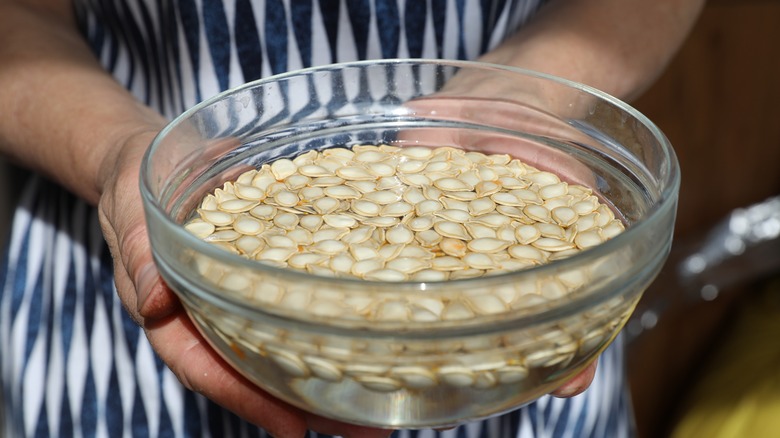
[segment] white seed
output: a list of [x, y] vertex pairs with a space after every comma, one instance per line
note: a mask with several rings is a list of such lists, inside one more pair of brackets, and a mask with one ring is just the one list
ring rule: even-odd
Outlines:
[[454, 192], [448, 192], [447, 195], [449, 198], [465, 202], [471, 201], [477, 199], [477, 193], [470, 191], [456, 191]]
[[357, 162], [368, 163], [374, 163], [382, 161], [390, 157], [388, 154], [373, 150], [368, 150], [359, 152], [354, 155], [353, 160]]
[[589, 231], [580, 232], [576, 235], [574, 239], [574, 243], [578, 248], [582, 249], [586, 249], [601, 244], [605, 240], [601, 233], [601, 229], [587, 230]]
[[450, 280], [456, 280], [470, 278], [475, 278], [484, 276], [485, 270], [469, 268], [461, 270], [455, 271], [450, 272]]
[[446, 366], [439, 369], [439, 377], [441, 381], [451, 386], [460, 388], [473, 386], [475, 382], [476, 378], [475, 374], [469, 369], [465, 367], [454, 365], [450, 366]]
[[574, 248], [575, 246], [573, 243], [558, 239], [546, 237], [542, 237], [533, 242], [531, 245], [542, 250], [553, 252], [561, 251]]
[[434, 223], [433, 229], [443, 237], [447, 237], [464, 240], [469, 240], [470, 238], [468, 233], [466, 229], [462, 224], [445, 220], [444, 220]]
[[388, 164], [386, 160], [385, 162], [373, 163], [366, 164], [371, 174], [375, 176], [375, 178], [383, 177], [387, 177], [394, 176], [396, 172], [395, 166]]
[[446, 272], [433, 269], [426, 269], [413, 274], [411, 280], [419, 282], [431, 282], [446, 281], [449, 277], [449, 272]]
[[428, 162], [421, 160], [416, 160], [412, 159], [410, 160], [405, 160], [399, 163], [398, 168], [397, 168], [399, 172], [408, 173], [415, 173], [420, 172], [424, 170]]
[[284, 230], [292, 230], [297, 226], [299, 222], [299, 218], [296, 214], [288, 213], [279, 213], [274, 216], [273, 221], [274, 225]]
[[363, 225], [365, 226], [360, 226], [351, 230], [347, 233], [342, 236], [341, 239], [344, 243], [351, 244], [361, 244], [371, 239], [372, 235], [376, 228], [371, 226], [367, 226]]
[[272, 361], [278, 365], [285, 373], [293, 377], [301, 378], [309, 376], [309, 371], [305, 363], [296, 355], [288, 351], [276, 347], [266, 346], [266, 348]]
[[282, 158], [274, 161], [271, 165], [271, 171], [274, 177], [279, 181], [283, 180], [289, 176], [294, 174], [297, 170], [297, 166], [290, 159]]
[[360, 215], [366, 216], [370, 217], [379, 215], [381, 209], [380, 205], [371, 201], [363, 199], [359, 199], [352, 202], [352, 211]]
[[344, 183], [345, 185], [353, 188], [362, 194], [372, 192], [377, 190], [377, 183], [374, 181], [369, 181], [365, 180], [363, 181], [347, 181]]
[[441, 218], [451, 222], [464, 223], [472, 219], [472, 216], [466, 211], [459, 209], [446, 209], [439, 211], [435, 212], [434, 215]]
[[625, 228], [621, 222], [615, 220], [602, 227], [602, 234], [605, 239], [610, 239], [623, 232]]
[[299, 225], [309, 231], [312, 232], [319, 230], [323, 223], [322, 216], [318, 215], [303, 215], [299, 220]]
[[439, 200], [433, 200], [427, 199], [415, 205], [415, 211], [418, 216], [423, 216], [434, 213], [440, 211], [444, 208]]
[[256, 173], [252, 180], [251, 185], [261, 190], [265, 193], [270, 185], [277, 182], [277, 178], [271, 173], [270, 168], [267, 168]]
[[210, 235], [214, 232], [216, 228], [214, 224], [205, 221], [201, 219], [195, 219], [185, 224], [185, 229], [199, 238], [203, 239]]
[[411, 219], [409, 221], [406, 225], [413, 231], [418, 232], [428, 230], [432, 228], [435, 221], [432, 216], [419, 216]]
[[489, 198], [479, 198], [469, 202], [468, 207], [469, 213], [473, 216], [477, 216], [484, 215], [490, 213], [496, 209], [496, 203]]
[[387, 228], [396, 225], [400, 222], [400, 219], [396, 217], [384, 217], [379, 216], [363, 219], [362, 222], [363, 224], [380, 228]]
[[497, 228], [502, 226], [509, 225], [512, 221], [510, 217], [497, 213], [491, 213], [479, 216], [472, 219], [472, 222], [489, 226], [493, 228]]
[[277, 212], [277, 208], [273, 206], [261, 204], [251, 209], [249, 213], [253, 216], [259, 219], [264, 220], [272, 220], [276, 216]]
[[325, 255], [313, 253], [298, 253], [291, 256], [287, 261], [290, 266], [299, 269], [306, 269], [309, 265], [313, 265], [322, 263], [329, 258]]
[[530, 260], [536, 262], [540, 264], [545, 262], [547, 258], [544, 251], [529, 245], [524, 245], [515, 245], [511, 246], [507, 249], [509, 254], [513, 257], [517, 259], [521, 259]]
[[466, 229], [472, 237], [476, 239], [481, 238], [497, 238], [497, 233], [495, 229], [489, 226], [473, 222], [465, 224]]
[[468, 249], [474, 252], [481, 253], [493, 253], [501, 251], [507, 248], [512, 243], [500, 239], [492, 238], [478, 238], [468, 242]]
[[453, 192], [470, 191], [475, 190], [473, 186], [462, 180], [455, 178], [448, 178], [440, 178], [433, 182], [434, 186], [444, 191], [449, 192]]
[[389, 301], [382, 304], [379, 308], [375, 317], [378, 321], [406, 321], [409, 319], [408, 308], [404, 302], [400, 301]]
[[335, 255], [348, 250], [347, 245], [339, 240], [327, 239], [316, 242], [308, 248], [309, 250], [315, 253], [330, 255]]
[[539, 196], [544, 200], [555, 198], [566, 195], [568, 192], [568, 184], [564, 182], [560, 182], [542, 186], [539, 191]]
[[414, 211], [414, 207], [408, 203], [403, 201], [400, 201], [392, 203], [383, 206], [379, 215], [384, 216], [397, 217], [404, 216]]
[[311, 164], [306, 164], [308, 165], [303, 165], [298, 168], [298, 172], [302, 175], [313, 178], [332, 176], [332, 172], [323, 167], [319, 165]]
[[526, 245], [531, 243], [541, 237], [541, 232], [538, 227], [531, 225], [527, 225], [523, 224], [516, 227], [515, 230], [515, 236], [518, 242], [518, 243]]
[[519, 199], [510, 192], [498, 192], [490, 195], [490, 199], [497, 204], [509, 206], [521, 206], [525, 205], [525, 202]]
[[378, 251], [382, 259], [386, 262], [394, 259], [399, 256], [399, 255], [405, 247], [405, 244], [386, 244], [379, 247]]
[[234, 219], [233, 215], [225, 212], [208, 210], [204, 210], [200, 209], [198, 212], [202, 220], [211, 224], [217, 227], [222, 227], [227, 226], [232, 224]]
[[474, 189], [479, 198], [490, 196], [498, 192], [502, 187], [501, 185], [495, 182], [491, 181], [481, 181], [476, 183]]
[[530, 218], [543, 223], [550, 223], [551, 221], [550, 211], [544, 207], [539, 205], [528, 205], [523, 208], [523, 213]]
[[267, 262], [285, 262], [297, 251], [293, 248], [275, 248], [267, 247], [255, 255], [256, 260]]
[[242, 234], [247, 235], [256, 235], [263, 231], [266, 227], [263, 222], [251, 216], [247, 215], [241, 215], [234, 221], [233, 226], [236, 231]]
[[467, 253], [469, 249], [465, 241], [459, 239], [449, 238], [444, 238], [439, 244], [439, 249], [447, 255], [460, 258], [464, 257]]
[[371, 259], [356, 261], [352, 266], [350, 271], [352, 275], [362, 278], [370, 272], [379, 270], [384, 268], [384, 261], [380, 258], [374, 258], [376, 259]]
[[411, 146], [409, 147], [403, 147], [399, 150], [399, 154], [402, 156], [420, 160], [428, 160], [433, 154], [433, 149], [425, 147], [417, 146]]
[[529, 189], [514, 189], [509, 192], [513, 195], [518, 199], [528, 204], [542, 205], [543, 201], [536, 191]]
[[329, 269], [337, 273], [342, 274], [352, 274], [353, 265], [355, 264], [355, 260], [351, 255], [347, 254], [338, 254], [330, 258], [328, 265]]
[[507, 308], [504, 302], [494, 295], [486, 293], [469, 297], [468, 300], [474, 310], [483, 314], [496, 314], [504, 312], [508, 309]]
[[558, 225], [550, 223], [538, 223], [534, 225], [540, 232], [543, 237], [549, 237], [558, 239], [562, 240], [566, 240], [566, 231]]
[[324, 197], [313, 201], [312, 205], [319, 214], [324, 215], [332, 213], [338, 209], [340, 205], [340, 203], [338, 199], [331, 197]]
[[442, 235], [433, 229], [430, 229], [418, 232], [417, 232], [415, 236], [415, 240], [421, 245], [428, 248], [433, 247], [437, 245], [442, 241], [443, 237]]
[[511, 176], [505, 176], [498, 179], [498, 181], [503, 188], [509, 190], [524, 189], [530, 185], [530, 183]]
[[578, 215], [584, 216], [589, 214], [595, 212], [598, 207], [598, 198], [594, 196], [591, 196], [581, 201], [579, 201], [573, 204], [572, 207]]
[[493, 270], [499, 267], [499, 266], [496, 262], [490, 255], [481, 253], [470, 253], [463, 256], [463, 261], [471, 268], [481, 270]]
[[371, 246], [354, 244], [349, 246], [349, 250], [354, 260], [358, 261], [372, 259], [381, 257], [377, 249]]
[[355, 189], [351, 187], [344, 185], [337, 185], [324, 188], [324, 193], [326, 196], [340, 200], [356, 199], [361, 197], [361, 193]]
[[284, 235], [267, 235], [263, 236], [268, 246], [276, 248], [297, 248], [297, 243], [288, 237]]
[[265, 242], [255, 236], [247, 235], [249, 236], [243, 236], [239, 238], [234, 242], [237, 249], [242, 253], [250, 257], [254, 257], [255, 254], [266, 246]]
[[298, 174], [293, 174], [285, 179], [284, 182], [288, 189], [297, 191], [307, 186], [310, 181], [310, 178], [306, 176]]
[[296, 193], [287, 190], [283, 190], [276, 193], [273, 197], [274, 201], [277, 205], [285, 207], [291, 207], [297, 205], [300, 199]]
[[311, 356], [303, 356], [302, 360], [314, 376], [330, 382], [338, 382], [342, 380], [343, 374], [339, 367], [327, 360], [322, 358]]
[[344, 214], [326, 214], [322, 216], [324, 223], [331, 227], [338, 228], [351, 228], [357, 225], [358, 221], [354, 217]]
[[368, 171], [366, 168], [359, 166], [346, 166], [336, 170], [335, 174], [339, 177], [345, 180], [351, 181], [370, 180], [375, 180], [377, 176]]
[[438, 257], [432, 260], [432, 264], [431, 267], [436, 270], [445, 271], [452, 271], [464, 269], [467, 267], [462, 259], [450, 256], [441, 256], [443, 257]]
[[388, 243], [393, 244], [408, 244], [414, 241], [415, 237], [415, 233], [403, 224], [400, 224], [393, 227], [386, 231], [385, 237]]
[[427, 368], [420, 366], [399, 366], [393, 368], [391, 371], [391, 376], [401, 381], [405, 387], [408, 387], [414, 389], [423, 389], [435, 387], [437, 383], [436, 375]]
[[373, 202], [380, 205], [386, 205], [401, 200], [401, 195], [393, 191], [389, 190], [383, 190], [365, 194], [362, 199]]
[[537, 184], [541, 187], [548, 186], [546, 185], [556, 184], [560, 182], [560, 180], [558, 176], [550, 172], [544, 171], [538, 171], [525, 174], [525, 178], [530, 181]]
[[467, 212], [469, 211], [469, 202], [465, 202], [461, 200], [457, 200], [449, 197], [443, 197], [439, 199], [439, 200], [443, 206], [447, 209], [458, 209]]
[[562, 206], [551, 209], [551, 215], [552, 219], [558, 224], [564, 227], [570, 226], [576, 222], [579, 217], [575, 210], [569, 207]]
[[325, 188], [340, 185], [346, 183], [342, 178], [335, 176], [321, 176], [323, 177], [318, 177], [311, 180], [310, 186], [315, 187]]
[[232, 242], [241, 237], [241, 234], [232, 229], [222, 229], [224, 230], [219, 230], [204, 238], [205, 241], [214, 243], [219, 242]]
[[355, 378], [355, 380], [362, 384], [365, 388], [378, 392], [387, 393], [399, 390], [402, 386], [398, 380], [388, 377], [370, 375], [372, 376], [360, 376]]
[[408, 275], [412, 274], [421, 270], [430, 268], [431, 262], [427, 260], [423, 259], [407, 257], [396, 257], [386, 263], [386, 268], [395, 271]]

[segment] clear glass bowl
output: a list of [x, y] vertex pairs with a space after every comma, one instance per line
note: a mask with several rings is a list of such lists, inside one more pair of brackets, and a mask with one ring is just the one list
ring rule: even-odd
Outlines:
[[[157, 136], [144, 158], [141, 185], [153, 254], [162, 276], [178, 296], [205, 339], [235, 368], [266, 391], [302, 409], [353, 423], [394, 428], [445, 426], [509, 411], [548, 393], [582, 370], [610, 344], [665, 261], [671, 245], [679, 185], [679, 167], [669, 142], [654, 124], [627, 104], [589, 87], [534, 72], [480, 63], [418, 60], [393, 60], [324, 66], [271, 77], [223, 93], [183, 113]], [[450, 146], [489, 153], [508, 153], [568, 181], [587, 185], [624, 220], [627, 230], [612, 239], [570, 257], [528, 269], [477, 278], [434, 282], [384, 282], [330, 277], [265, 265], [230, 253], [197, 238], [182, 227], [204, 196], [241, 173], [281, 157], [293, 157], [304, 151], [345, 145], [376, 144]], [[471, 318], [434, 320], [365, 319], [388, 305], [407, 312], [453, 305], [472, 310]], [[485, 310], [478, 304], [484, 297], [502, 302], [501, 310]]]

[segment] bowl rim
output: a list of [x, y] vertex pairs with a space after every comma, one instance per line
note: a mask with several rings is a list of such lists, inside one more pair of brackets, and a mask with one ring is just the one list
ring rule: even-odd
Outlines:
[[[424, 290], [429, 294], [453, 284], [465, 285], [489, 282], [504, 283], [519, 275], [542, 274], [554, 270], [563, 270], [580, 263], [585, 257], [595, 259], [605, 257], [612, 251], [630, 244], [638, 234], [663, 218], [667, 212], [675, 206], [679, 195], [680, 179], [679, 165], [674, 149], [666, 136], [655, 123], [629, 104], [605, 92], [590, 86], [557, 76], [518, 67], [468, 60], [452, 60], [417, 58], [395, 58], [391, 59], [353, 61], [328, 64], [293, 70], [252, 81], [223, 91], [195, 105], [174, 118], [156, 135], [143, 155], [140, 171], [140, 189], [145, 208], [161, 219], [164, 224], [183, 239], [187, 246], [213, 259], [226, 260], [232, 265], [239, 265], [244, 268], [262, 271], [270, 275], [286, 277], [293, 281], [297, 279], [338, 284], [364, 285], [368, 282], [378, 287], [407, 292]], [[371, 281], [348, 277], [328, 277], [297, 270], [276, 267], [233, 254], [197, 238], [172, 219], [152, 194], [149, 171], [151, 157], [166, 136], [197, 112], [230, 96], [261, 85], [320, 72], [372, 66], [390, 66], [403, 64], [443, 66], [447, 67], [496, 70], [542, 80], [578, 90], [610, 104], [624, 111], [644, 126], [658, 142], [663, 155], [663, 168], [658, 179], [665, 183], [654, 202], [643, 216], [620, 234], [600, 244], [554, 262], [535, 266], [526, 269], [473, 278], [429, 282], [417, 281]], [[580, 297], [552, 300], [550, 306], [541, 313], [557, 313], [593, 295], [593, 291]], [[231, 301], [235, 305], [278, 317], [285, 317], [258, 306], [234, 299], [228, 294], [208, 293], [221, 301]], [[605, 293], [602, 301], [610, 299], [614, 294]], [[305, 315], [301, 318], [289, 317], [298, 321], [306, 320]]]

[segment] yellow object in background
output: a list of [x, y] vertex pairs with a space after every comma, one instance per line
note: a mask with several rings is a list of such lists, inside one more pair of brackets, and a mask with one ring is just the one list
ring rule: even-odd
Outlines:
[[672, 438], [749, 438], [780, 437], [780, 278], [772, 281], [754, 297], [748, 298], [727, 332], [707, 365], [703, 367], [704, 372], [687, 400], [686, 409], [671, 433]]

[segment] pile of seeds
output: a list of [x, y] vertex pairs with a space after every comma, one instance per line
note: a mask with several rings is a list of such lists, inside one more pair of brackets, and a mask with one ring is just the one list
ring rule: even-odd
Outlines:
[[621, 232], [625, 227], [588, 187], [562, 182], [555, 174], [537, 169], [503, 154], [490, 155], [448, 147], [433, 148], [360, 145], [350, 148], [337, 148], [308, 152], [291, 159], [284, 158], [245, 173], [204, 198], [195, 218], [187, 222], [185, 228], [204, 240], [260, 262], [307, 271], [317, 275], [352, 276], [375, 281], [438, 281], [482, 276], [487, 274], [518, 270], [567, 256], [598, 244]]
[[[557, 175], [537, 169], [507, 155], [490, 155], [447, 147], [432, 148], [361, 145], [353, 147], [310, 151], [291, 159], [280, 159], [247, 172], [206, 196], [185, 228], [206, 241], [253, 260], [325, 276], [352, 277], [376, 281], [440, 281], [476, 277], [522, 269], [566, 257], [605, 241], [624, 230], [624, 226], [590, 189], [561, 181]], [[390, 346], [389, 363], [377, 363], [377, 344], [342, 346], [344, 340], [319, 336], [311, 341], [295, 341], [291, 332], [263, 326], [214, 309], [203, 323], [235, 350], [273, 362], [277, 369], [294, 379], [316, 378], [333, 383], [350, 378], [370, 391], [389, 392], [405, 388], [416, 390], [438, 386], [485, 389], [522, 381], [528, 376], [564, 367], [579, 355], [588, 356], [607, 341], [632, 304], [621, 299], [602, 304], [565, 323], [561, 322], [535, 333], [502, 334], [450, 348], [459, 354], [411, 367], [418, 357], [430, 356], [443, 345], [422, 346], [404, 343]], [[197, 266], [204, 278], [220, 287], [285, 312], [354, 321], [379, 321], [397, 323], [466, 320], [500, 314], [510, 309], [525, 309], [564, 297], [615, 267], [593, 265], [584, 269], [482, 288], [456, 288], [444, 295], [406, 294], [399, 296], [339, 290], [336, 284], [313, 289], [310, 285], [235, 273], [205, 260]], [[356, 357], [370, 357], [370, 363], [357, 361]]]

